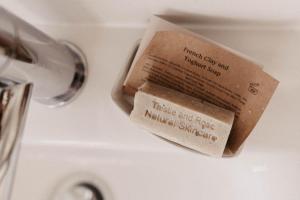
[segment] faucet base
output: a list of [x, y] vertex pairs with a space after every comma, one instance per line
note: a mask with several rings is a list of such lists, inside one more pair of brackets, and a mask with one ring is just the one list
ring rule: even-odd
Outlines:
[[88, 74], [87, 66], [88, 66], [86, 57], [79, 47], [72, 43], [64, 40], [65, 41], [60, 41], [61, 44], [65, 46], [67, 50], [69, 50], [71, 55], [73, 56], [75, 71], [73, 80], [69, 88], [65, 93], [51, 98], [45, 99], [36, 99], [37, 101], [50, 107], [59, 107], [67, 104], [73, 101], [78, 95], [84, 86], [87, 78], [87, 72]]

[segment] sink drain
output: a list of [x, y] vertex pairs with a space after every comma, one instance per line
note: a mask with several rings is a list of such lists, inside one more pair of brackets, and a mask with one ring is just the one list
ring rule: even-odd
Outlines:
[[70, 190], [65, 193], [64, 197], [62, 197], [62, 200], [70, 199], [71, 200], [104, 200], [103, 196], [101, 192], [98, 188], [93, 185], [89, 183], [81, 183], [77, 185], [76, 185], [70, 189]]
[[59, 184], [58, 185], [54, 191], [54, 194], [50, 200], [112, 200], [112, 196], [110, 191], [107, 186], [104, 182], [100, 180], [95, 178], [95, 176], [84, 174], [75, 174], [64, 180]]

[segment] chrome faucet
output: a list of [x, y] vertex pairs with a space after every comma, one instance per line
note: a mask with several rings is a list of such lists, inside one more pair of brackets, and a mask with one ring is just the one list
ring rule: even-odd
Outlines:
[[65, 41], [59, 42], [51, 38], [31, 25], [16, 16], [0, 6], [0, 200], [7, 200], [11, 197], [9, 197], [15, 169], [26, 113], [32, 93], [32, 98], [43, 104], [53, 107], [61, 106], [73, 100], [82, 88], [85, 82], [87, 73], [86, 69], [87, 65], [86, 60], [82, 52], [74, 45]]

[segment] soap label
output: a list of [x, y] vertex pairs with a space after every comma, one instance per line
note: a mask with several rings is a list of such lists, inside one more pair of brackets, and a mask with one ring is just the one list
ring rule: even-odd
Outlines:
[[[175, 128], [182, 131], [186, 134], [190, 134], [194, 136], [198, 136], [203, 138], [204, 140], [208, 140], [208, 142], [217, 142], [218, 136], [210, 133], [211, 131], [215, 131], [216, 127], [215, 123], [210, 120], [204, 119], [204, 117], [199, 114], [196, 115], [182, 110], [176, 109], [174, 105], [168, 104], [167, 103], [154, 98], [151, 102], [150, 105], [144, 104], [145, 108], [143, 116], [146, 120], [155, 121], [160, 124]], [[137, 98], [141, 98], [138, 94]]]
[[279, 82], [262, 70], [260, 66], [242, 56], [235, 53], [201, 37], [196, 36], [185, 32], [177, 31], [160, 31], [156, 33], [147, 47], [130, 71], [124, 86], [126, 92], [133, 95], [142, 84], [146, 81], [150, 81], [176, 90], [195, 97], [203, 99], [211, 103], [221, 107], [235, 112], [236, 117], [228, 143], [228, 148], [233, 152], [237, 151], [240, 146], [251, 132], [265, 109]]
[[224, 150], [231, 128], [232, 124], [222, 122], [212, 117], [177, 104], [168, 100], [139, 91], [135, 95], [134, 104], [134, 108], [130, 116], [131, 120], [136, 122], [155, 134], [182, 145], [195, 150], [212, 156], [219, 157], [223, 155]]

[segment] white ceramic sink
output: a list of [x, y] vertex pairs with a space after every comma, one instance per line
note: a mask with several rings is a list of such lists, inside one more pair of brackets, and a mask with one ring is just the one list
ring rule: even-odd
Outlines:
[[[201, 199], [210, 200], [296, 200], [300, 199], [300, 130], [299, 126], [300, 96], [300, 69], [299, 65], [300, 45], [300, 29], [299, 20], [300, 13], [295, 7], [298, 1], [282, 2], [276, 1], [273, 6], [262, 11], [255, 8], [256, 3], [230, 15], [234, 8], [224, 1], [210, 7], [208, 1], [203, 3], [205, 8], [198, 10], [192, 6], [198, 3], [201, 8], [201, 1], [187, 1], [186, 5], [175, 1], [162, 1], [162, 7], [148, 1], [145, 6], [136, 2], [126, 6], [124, 2], [119, 4], [106, 3], [94, 1], [66, 1], [65, 3], [33, 0], [28, 1], [29, 6], [15, 0], [3, 2], [11, 10], [21, 12], [28, 21], [32, 20], [37, 26], [55, 38], [67, 39], [80, 46], [86, 54], [89, 64], [89, 74], [88, 81], [81, 95], [71, 104], [63, 108], [51, 109], [31, 101], [17, 172], [12, 199], [49, 200], [72, 180], [90, 180], [102, 191], [107, 200], [148, 200], [152, 199], [163, 200]], [[221, 16], [216, 18], [182, 14], [171, 19], [177, 23], [191, 22], [187, 26], [208, 37], [248, 55], [264, 65], [264, 70], [276, 77], [281, 82], [267, 109], [238, 156], [224, 159], [215, 159], [198, 154], [169, 143], [137, 127], [129, 121], [128, 117], [114, 102], [111, 97], [112, 88], [126, 67], [138, 39], [142, 37], [146, 19], [152, 13], [163, 13], [163, 8], [168, 8], [174, 6], [178, 9], [185, 6], [185, 11], [195, 12]], [[223, 16], [250, 18], [253, 20], [224, 20]], [[61, 6], [73, 2], [64, 17]], [[281, 17], [276, 14], [282, 4], [291, 11], [284, 10], [280, 12]], [[81, 11], [78, 6], [72, 4], [79, 3], [84, 9], [77, 16], [75, 12]], [[264, 1], [263, 5], [272, 5], [272, 1]], [[134, 8], [139, 9], [136, 15], [132, 14]], [[237, 1], [233, 1], [236, 5], [241, 6]], [[55, 17], [55, 11], [61, 14]], [[117, 10], [123, 17], [117, 16]], [[94, 7], [98, 6], [99, 14]], [[41, 14], [41, 19], [35, 17]]]

